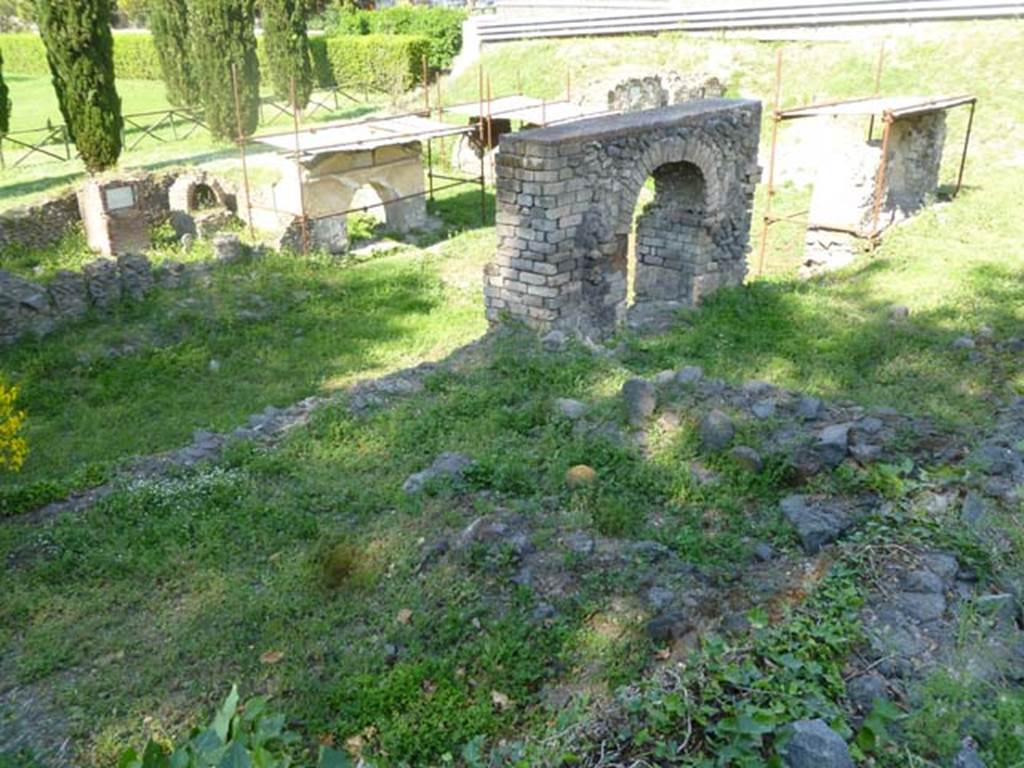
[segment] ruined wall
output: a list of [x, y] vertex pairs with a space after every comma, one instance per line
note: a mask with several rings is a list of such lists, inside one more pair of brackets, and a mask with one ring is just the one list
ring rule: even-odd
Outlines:
[[757, 101], [716, 99], [691, 102], [668, 108], [591, 119], [505, 136], [498, 155], [497, 212], [498, 252], [485, 273], [485, 299], [488, 318], [493, 324], [506, 315], [540, 329], [563, 328], [601, 335], [623, 322], [626, 316], [628, 243], [639, 192], [651, 174], [655, 179], [655, 198], [637, 221], [637, 305], [660, 301], [688, 307], [716, 288], [741, 282], [745, 274], [753, 192], [760, 173], [757, 161], [761, 106]]
[[[86, 264], [81, 271], [60, 270], [47, 284], [37, 283], [0, 269], [0, 345], [9, 344], [29, 335], [44, 336], [82, 317], [92, 309], [107, 310], [124, 300], [141, 300], [155, 287], [178, 288], [193, 274], [207, 271], [210, 265], [200, 262], [185, 264], [173, 261], [154, 266], [145, 255], [128, 254], [115, 258], [100, 258]], [[243, 256], [243, 247], [236, 235], [219, 235], [213, 239], [215, 261], [230, 262]]]
[[650, 71], [616, 75], [618, 80], [608, 87], [606, 101], [608, 110], [627, 112], [658, 108], [675, 105], [692, 100], [724, 97], [726, 89], [724, 83], [716, 77], [700, 73], [681, 74], [673, 71]]
[[[273, 171], [276, 180], [260, 185], [254, 185], [252, 213], [255, 227], [276, 234], [279, 246], [301, 247], [299, 218], [305, 205], [311, 247], [339, 253], [347, 249], [347, 220], [344, 211], [354, 207], [353, 199], [362, 187], [370, 186], [384, 204], [384, 217], [388, 228], [405, 232], [424, 227], [427, 223], [424, 175], [420, 143], [414, 142], [403, 146], [382, 147], [375, 150], [343, 151], [319, 155], [302, 166], [301, 179], [292, 160], [274, 156], [263, 161], [265, 167]], [[239, 215], [245, 219], [247, 204], [243, 194], [239, 199]]]
[[[69, 229], [82, 221], [79, 209], [76, 190], [72, 190], [33, 205], [14, 209], [0, 213], [0, 250], [11, 247], [20, 247], [28, 249], [43, 249], [57, 244], [67, 233]], [[173, 173], [139, 177], [139, 199], [150, 227], [165, 222], [169, 214], [168, 189], [177, 177], [177, 173]]]
[[[827, 146], [815, 177], [805, 242], [804, 266], [812, 271], [819, 269], [837, 269], [850, 263], [863, 250], [875, 227], [875, 200], [882, 155], [882, 140], [864, 141], [862, 122], [830, 117], [827, 128], [820, 133]], [[945, 111], [939, 111], [895, 120], [891, 125], [881, 204], [878, 211], [877, 228], [878, 233], [918, 212], [937, 193], [945, 136]]]

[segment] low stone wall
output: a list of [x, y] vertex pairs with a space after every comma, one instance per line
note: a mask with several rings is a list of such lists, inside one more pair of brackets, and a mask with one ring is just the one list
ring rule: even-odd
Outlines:
[[[173, 261], [154, 266], [145, 255], [124, 255], [115, 259], [101, 258], [87, 264], [81, 272], [62, 270], [46, 285], [38, 284], [0, 269], [0, 344], [9, 344], [29, 335], [43, 336], [82, 317], [92, 309], [106, 310], [126, 299], [141, 300], [155, 287], [174, 288], [181, 286], [193, 275], [207, 271], [210, 263], [199, 262], [188, 264]], [[236, 260], [245, 252], [236, 235], [219, 235], [212, 239], [216, 262], [224, 263]]]
[[[59, 243], [71, 227], [81, 222], [76, 190], [72, 190], [37, 204], [0, 213], [0, 250], [13, 247], [20, 247], [28, 249], [44, 249]], [[140, 202], [150, 226], [158, 225], [167, 220], [170, 210], [168, 199], [168, 190], [179, 174], [172, 172], [166, 174], [139, 176]]]

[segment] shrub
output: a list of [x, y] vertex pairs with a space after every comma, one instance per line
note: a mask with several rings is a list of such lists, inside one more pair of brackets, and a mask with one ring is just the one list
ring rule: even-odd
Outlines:
[[370, 17], [370, 33], [385, 34], [408, 34], [423, 35], [429, 39], [428, 63], [432, 70], [448, 69], [461, 48], [462, 40], [462, 24], [467, 16], [462, 10], [439, 7], [394, 6], [378, 12], [366, 12]]
[[117, 77], [129, 79], [156, 80], [162, 79], [162, 72], [160, 58], [152, 36], [144, 33], [126, 33], [114, 35], [114, 67]]
[[243, 135], [251, 135], [256, 129], [259, 119], [259, 94], [260, 76], [254, 28], [254, 9], [252, 0], [192, 0], [190, 23], [193, 40], [193, 50], [206, 124], [213, 135], [226, 139], [236, 138], [239, 127], [236, 121], [236, 108], [233, 84], [233, 68], [237, 73], [240, 102], [240, 128]]
[[9, 97], [9, 89], [4, 80], [3, 75], [3, 56], [2, 49], [0, 49], [0, 136], [4, 135], [9, 132], [11, 105], [11, 101]]
[[5, 67], [9, 73], [22, 75], [43, 76], [50, 74], [46, 58], [46, 52], [42, 40], [38, 35], [30, 33], [10, 33], [0, 35], [0, 46], [4, 50]]
[[38, 0], [37, 7], [40, 30], [46, 49], [59, 106], [69, 132], [88, 171], [98, 172], [115, 165], [122, 148], [122, 127], [121, 102], [116, 90], [113, 54], [113, 39], [110, 27], [111, 13], [109, 0]]
[[423, 35], [429, 39], [428, 62], [432, 70], [448, 69], [462, 45], [462, 25], [466, 17], [465, 11], [457, 9], [434, 7], [395, 6], [377, 11], [361, 10], [347, 6], [330, 12], [325, 20], [325, 28], [329, 33], [344, 35], [386, 34], [391, 35]]
[[303, 109], [307, 105], [313, 86], [313, 77], [310, 48], [306, 25], [304, 0], [262, 0], [262, 18], [264, 30], [263, 40], [272, 88], [276, 97], [292, 103], [292, 87], [294, 82], [294, 108]]
[[17, 387], [8, 387], [0, 381], [0, 469], [16, 472], [20, 470], [28, 453], [27, 443], [22, 435], [25, 414], [17, 408], [16, 403], [18, 392]]
[[[150, 35], [145, 33], [124, 32], [113, 34], [114, 46], [114, 67], [117, 77], [161, 80], [159, 60]], [[50, 74], [45, 47], [41, 38], [33, 33], [11, 33], [0, 35], [0, 46], [4, 49], [7, 69], [11, 73], [28, 76], [42, 76]]]
[[[160, 64], [160, 68], [166, 88], [168, 101], [176, 107], [196, 107], [200, 102], [199, 85], [195, 74], [189, 27], [189, 13], [186, 0], [152, 0], [149, 11], [152, 38], [141, 38], [151, 41]], [[120, 46], [115, 45], [115, 55]], [[124, 73], [118, 69], [119, 75]]]
[[334, 79], [338, 86], [380, 91], [395, 96], [406, 91], [421, 78], [421, 61], [429, 46], [429, 42], [425, 37], [409, 35], [364, 35], [360, 36], [336, 36], [328, 39], [328, 55]]

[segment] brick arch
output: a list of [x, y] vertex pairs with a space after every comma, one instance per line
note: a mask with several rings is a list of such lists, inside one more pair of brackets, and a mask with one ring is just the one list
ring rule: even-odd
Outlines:
[[[601, 335], [610, 331], [625, 320], [628, 239], [640, 190], [651, 174], [668, 184], [687, 167], [700, 172], [704, 204], [700, 212], [672, 209], [669, 200], [644, 213], [649, 249], [644, 265], [652, 269], [647, 283], [654, 288], [644, 299], [688, 306], [716, 288], [741, 282], [746, 272], [746, 260], [754, 186], [758, 177], [757, 157], [760, 122], [759, 101], [711, 99], [653, 110], [596, 118], [504, 136], [497, 160], [497, 226], [499, 245], [495, 260], [486, 270], [485, 291], [488, 319], [493, 323], [509, 316], [539, 329], [557, 327]], [[676, 179], [678, 191], [696, 183], [693, 172], [688, 179]]]
[[687, 163], [693, 165], [699, 170], [704, 181], [705, 208], [709, 216], [716, 214], [723, 208], [726, 197], [726, 190], [714, 166], [716, 150], [698, 135], [684, 139], [673, 137], [657, 142], [648, 147], [636, 161], [636, 166], [643, 175], [643, 181], [624, 192], [623, 204], [620, 211], [630, 223], [642, 188], [648, 178], [657, 174], [658, 170], [666, 166]]

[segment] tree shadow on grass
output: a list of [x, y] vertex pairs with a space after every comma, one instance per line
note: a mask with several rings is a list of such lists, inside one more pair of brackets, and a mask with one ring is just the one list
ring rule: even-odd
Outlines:
[[839, 275], [822, 277], [807, 283], [795, 280], [758, 282], [717, 293], [698, 310], [681, 315], [676, 326], [660, 337], [631, 337], [628, 365], [645, 372], [697, 363], [713, 374], [733, 380], [765, 379], [779, 385], [833, 399], [848, 399], [867, 404], [887, 406], [948, 422], [983, 421], [992, 408], [993, 399], [1008, 395], [1013, 371], [1021, 368], [994, 344], [974, 351], [953, 349], [952, 341], [987, 324], [1005, 339], [1019, 324], [1019, 308], [1024, 300], [1024, 283], [1013, 269], [991, 263], [970, 269], [965, 282], [972, 288], [970, 299], [961, 303], [950, 302], [913, 312], [907, 321], [893, 320], [891, 302], [871, 289], [870, 278], [889, 272], [892, 265], [878, 258]]
[[194, 429], [231, 430], [269, 405], [283, 406], [361, 375], [375, 374], [409, 363], [409, 355], [444, 353], [481, 330], [463, 308], [446, 305], [443, 287], [436, 275], [400, 259], [383, 260], [352, 269], [276, 256], [265, 266], [238, 265], [216, 271], [209, 289], [194, 284], [188, 291], [158, 291], [141, 303], [119, 305], [112, 318], [95, 316], [40, 340], [28, 340], [0, 352], [0, 369], [21, 388], [20, 406], [29, 414], [28, 437], [32, 453], [17, 483], [64, 475], [86, 462], [112, 460], [169, 449], [187, 443]]

